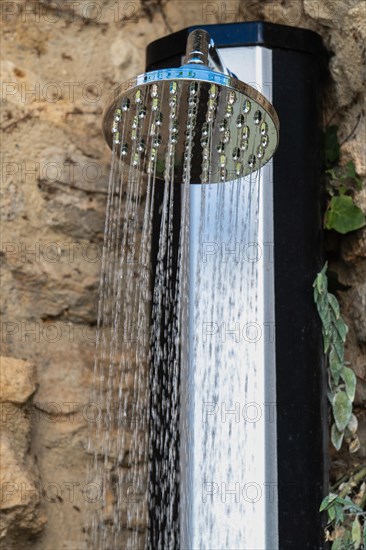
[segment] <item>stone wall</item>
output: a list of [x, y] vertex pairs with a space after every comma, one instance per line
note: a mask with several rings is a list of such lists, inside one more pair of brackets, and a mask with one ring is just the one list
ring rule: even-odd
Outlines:
[[[2, 521], [0, 531], [0, 549], [82, 549], [85, 471], [87, 453], [88, 403], [92, 374], [99, 270], [110, 154], [101, 134], [101, 113], [108, 93], [118, 83], [144, 70], [144, 49], [150, 41], [191, 24], [228, 22], [259, 19], [309, 28], [319, 32], [333, 55], [330, 64], [332, 83], [327, 91], [324, 121], [339, 124], [342, 147], [342, 163], [352, 159], [361, 178], [366, 178], [364, 97], [365, 79], [366, 5], [363, 0], [204, 1], [194, 0], [89, 1], [51, 2], [45, 0], [2, 2], [2, 22], [3, 139], [1, 216], [2, 230], [2, 356], [2, 392], [0, 397], [4, 427], [2, 431]], [[339, 272], [340, 282], [352, 288], [341, 293], [341, 305], [350, 329], [347, 345], [347, 357], [358, 377], [356, 401], [362, 444], [355, 456], [342, 453], [337, 458], [337, 467], [365, 459], [366, 415], [366, 316], [366, 228], [344, 238], [338, 243], [339, 253], [331, 267]], [[357, 193], [356, 202], [366, 211], [366, 189]]]

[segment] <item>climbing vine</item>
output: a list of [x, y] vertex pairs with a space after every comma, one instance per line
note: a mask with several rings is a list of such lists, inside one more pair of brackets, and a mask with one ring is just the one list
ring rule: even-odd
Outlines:
[[[344, 358], [344, 346], [348, 329], [341, 315], [338, 301], [334, 295], [328, 292], [327, 262], [314, 281], [314, 299], [322, 324], [324, 347], [328, 368], [328, 397], [332, 410], [331, 442], [338, 451], [341, 447], [343, 440], [347, 442], [351, 453], [355, 452], [360, 448], [360, 443], [357, 433], [358, 421], [352, 410], [356, 386], [356, 378], [354, 373], [346, 364]], [[332, 492], [322, 500], [320, 511], [326, 511], [328, 518], [326, 533], [327, 540], [333, 541], [332, 550], [356, 550], [366, 546], [366, 530], [365, 526], [366, 514], [364, 510], [366, 503], [366, 466], [352, 476], [347, 483], [343, 480], [332, 489], [339, 489], [339, 494]]]
[[[338, 301], [334, 294], [328, 292], [327, 262], [314, 281], [314, 298], [322, 325], [324, 352], [326, 357], [328, 380], [328, 397], [331, 407], [332, 420], [331, 431], [331, 442], [338, 452], [344, 441], [348, 444], [349, 452], [354, 453], [360, 448], [360, 442], [357, 434], [358, 422], [353, 410], [353, 404], [356, 387], [356, 376], [344, 360], [344, 349], [348, 328], [341, 315]], [[324, 498], [320, 506], [320, 512], [327, 512], [326, 540], [332, 541], [332, 550], [351, 550], [366, 549], [366, 467], [361, 467], [350, 475], [346, 475], [333, 486], [330, 493]], [[364, 226], [366, 222], [365, 216], [360, 208], [353, 201], [353, 194], [362, 188], [362, 183], [356, 172], [354, 164], [350, 162], [344, 166], [339, 166], [340, 150], [336, 126], [331, 126], [325, 131], [324, 143], [326, 178], [326, 188], [328, 195], [328, 203], [324, 218], [324, 228], [343, 234], [356, 230]]]
[[341, 315], [338, 300], [334, 295], [328, 292], [327, 263], [314, 281], [314, 299], [322, 324], [324, 347], [324, 352], [327, 358], [328, 370], [328, 398], [331, 404], [333, 419], [331, 430], [331, 441], [335, 448], [339, 450], [345, 436], [349, 446], [350, 452], [356, 452], [360, 445], [357, 433], [357, 419], [352, 410], [352, 404], [354, 399], [356, 386], [356, 377], [354, 373], [346, 364], [344, 358], [344, 346], [348, 329]]

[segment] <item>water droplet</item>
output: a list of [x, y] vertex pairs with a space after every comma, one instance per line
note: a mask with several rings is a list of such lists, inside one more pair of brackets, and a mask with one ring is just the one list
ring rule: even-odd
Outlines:
[[243, 128], [242, 135], [243, 138], [245, 139], [249, 139], [250, 133], [250, 129], [246, 124]]
[[242, 174], [243, 167], [241, 162], [237, 162], [239, 163], [236, 163], [235, 170], [237, 176], [241, 176]]
[[201, 142], [201, 146], [203, 147], [207, 147], [208, 143], [208, 137], [202, 137]]
[[262, 122], [261, 126], [260, 127], [260, 131], [262, 135], [264, 135], [268, 133], [268, 124], [266, 122]]
[[223, 141], [222, 141], [220, 142], [219, 142], [217, 146], [217, 150], [219, 153], [223, 153], [225, 150], [225, 145]]
[[154, 137], [153, 142], [153, 146], [155, 147], [159, 147], [161, 145], [162, 141], [161, 135], [159, 134], [158, 134]]
[[121, 120], [122, 114], [122, 110], [118, 108], [119, 109], [116, 109], [114, 116], [114, 120], [115, 122], [119, 122]]
[[163, 122], [163, 113], [159, 112], [156, 116], [155, 121], [156, 126], [161, 126]]
[[250, 155], [248, 159], [248, 165], [251, 169], [252, 168], [255, 166], [256, 162], [256, 157], [254, 155]]
[[236, 101], [236, 95], [235, 91], [231, 90], [228, 94], [228, 96], [227, 100], [228, 104], [233, 105]]
[[261, 121], [262, 119], [262, 115], [261, 111], [257, 110], [254, 115], [254, 122], [257, 126]]
[[209, 99], [208, 104], [208, 111], [210, 112], [214, 112], [216, 108], [216, 101], [213, 99]]
[[220, 132], [224, 132], [226, 129], [228, 125], [228, 123], [227, 119], [225, 119], [221, 121], [219, 125], [219, 130]]
[[240, 148], [235, 148], [233, 152], [233, 156], [232, 154], [234, 160], [236, 160], [240, 159], [241, 155], [241, 153]]
[[198, 88], [198, 83], [196, 82], [192, 82], [189, 87], [189, 92], [191, 96], [193, 96], [197, 94]]
[[121, 156], [126, 156], [128, 153], [129, 147], [128, 143], [125, 143], [121, 148]]
[[209, 96], [211, 99], [215, 99], [217, 97], [218, 91], [218, 87], [214, 84], [210, 85]]
[[231, 135], [229, 130], [226, 130], [223, 135], [222, 139], [223, 143], [227, 144], [230, 140], [230, 137]]
[[242, 139], [240, 145], [241, 150], [243, 151], [247, 151], [249, 144], [248, 140], [246, 139]]
[[157, 84], [153, 84], [151, 88], [150, 94], [152, 98], [157, 98], [159, 94], [159, 88]]
[[146, 114], [147, 114], [147, 110], [145, 106], [142, 106], [139, 111], [138, 115], [140, 119], [145, 118]]
[[234, 109], [233, 111], [233, 106], [231, 105], [227, 105], [225, 113], [225, 117], [228, 118], [229, 118], [233, 115]]
[[125, 112], [129, 110], [130, 108], [130, 100], [129, 98], [125, 98], [124, 100], [123, 98], [122, 105], [122, 110]]
[[248, 114], [250, 112], [251, 108], [251, 103], [249, 99], [246, 99], [243, 103], [243, 112], [244, 114]]
[[174, 81], [170, 83], [169, 88], [170, 95], [172, 95], [172, 96], [177, 94], [178, 86], [177, 82]]
[[268, 135], [263, 135], [261, 138], [261, 145], [266, 148], [268, 146], [269, 140]]
[[145, 142], [146, 141], [142, 140], [138, 143], [137, 148], [137, 149], [139, 152], [143, 152], [145, 149]]
[[243, 115], [239, 115], [237, 118], [236, 125], [239, 129], [240, 128], [244, 125], [245, 117]]
[[207, 123], [204, 123], [202, 126], [202, 136], [208, 136], [209, 132], [209, 128]]

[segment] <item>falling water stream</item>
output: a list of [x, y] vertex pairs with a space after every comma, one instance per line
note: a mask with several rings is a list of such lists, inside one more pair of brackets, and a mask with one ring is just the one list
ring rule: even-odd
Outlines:
[[[234, 411], [237, 404], [256, 400], [257, 368], [256, 328], [261, 321], [258, 315], [258, 213], [260, 201], [260, 171], [244, 178], [243, 165], [257, 161], [260, 170], [260, 157], [248, 138], [249, 104], [228, 109], [236, 102], [235, 94], [220, 104], [218, 88], [212, 85], [207, 95], [197, 83], [181, 85], [173, 82], [159, 90], [155, 84], [146, 86], [123, 101], [114, 114], [112, 163], [109, 182], [98, 311], [97, 341], [92, 398], [101, 413], [90, 434], [88, 483], [96, 487], [95, 502], [88, 513], [86, 548], [174, 550], [181, 547], [182, 524], [188, 526], [196, 513], [193, 537], [195, 548], [212, 550], [211, 539], [221, 549], [243, 548], [243, 541], [253, 542], [259, 508], [242, 500], [233, 507], [211, 497], [222, 481], [231, 487], [255, 473], [262, 479], [264, 466], [255, 455], [249, 456], [258, 436], [255, 423], [237, 423], [233, 414], [230, 421], [223, 422], [217, 407], [223, 403], [226, 411]], [[233, 521], [243, 523], [240, 540], [222, 539]], [[266, 125], [264, 117], [254, 128], [266, 146]], [[244, 331], [250, 344], [238, 354], [238, 340]], [[245, 372], [245, 396], [237, 378], [238, 368]], [[232, 178], [228, 178], [228, 161], [225, 152], [235, 161]], [[216, 525], [213, 510], [220, 507], [222, 525]], [[228, 123], [237, 125], [235, 143], [231, 138]], [[238, 438], [247, 449], [246, 454], [238, 457]], [[176, 150], [182, 141], [178, 134], [184, 134], [184, 152]], [[208, 505], [198, 506], [202, 501], [203, 487]], [[217, 445], [224, 437], [227, 445]], [[195, 369], [198, 363], [206, 368]]]

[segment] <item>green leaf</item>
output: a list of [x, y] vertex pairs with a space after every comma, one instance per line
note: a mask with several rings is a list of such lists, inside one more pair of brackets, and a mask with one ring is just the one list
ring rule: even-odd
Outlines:
[[327, 392], [327, 397], [331, 405], [332, 405], [334, 397], [334, 393], [332, 393], [329, 389]]
[[356, 550], [360, 547], [361, 541], [361, 526], [359, 522], [358, 517], [356, 517], [352, 524], [352, 542], [353, 540], [355, 550]]
[[338, 355], [335, 350], [333, 345], [332, 344], [331, 349], [329, 355], [329, 366], [331, 373], [333, 379], [335, 384], [338, 384], [339, 380], [343, 367], [343, 362], [339, 359]]
[[353, 402], [355, 396], [356, 384], [357, 380], [355, 374], [352, 369], [348, 368], [349, 367], [344, 367], [341, 373], [341, 377], [345, 383], [345, 385], [346, 393], [351, 402]]
[[337, 134], [338, 130], [338, 126], [332, 125], [325, 130], [324, 135], [324, 142], [325, 164], [326, 168], [330, 168], [339, 160], [340, 152], [340, 147]]
[[336, 514], [335, 507], [331, 506], [327, 511], [328, 515], [328, 523], [331, 523], [335, 518]]
[[341, 432], [345, 429], [351, 417], [352, 411], [352, 403], [348, 396], [346, 392], [342, 391], [338, 391], [335, 395], [333, 401], [333, 412], [336, 425], [337, 429]]
[[328, 334], [330, 332], [331, 328], [331, 321], [329, 307], [327, 303], [325, 307], [324, 307], [319, 304], [318, 311], [318, 313], [321, 319], [324, 331]]
[[336, 450], [339, 451], [342, 445], [344, 435], [344, 431], [339, 431], [336, 426], [337, 425], [333, 424], [331, 430], [331, 441]]
[[339, 358], [342, 363], [344, 362], [344, 344], [339, 335], [337, 330], [333, 327], [332, 340], [332, 344]]
[[329, 508], [329, 507], [333, 505], [337, 498], [337, 494], [333, 493], [329, 493], [322, 501], [319, 510], [321, 512]]
[[360, 228], [364, 226], [366, 222], [365, 216], [360, 208], [354, 204], [352, 197], [345, 195], [331, 197], [332, 198], [325, 216], [324, 224], [326, 229], [333, 229], [341, 234], [345, 234]]
[[339, 317], [336, 321], [336, 323], [335, 323], [339, 334], [343, 342], [345, 342], [347, 333], [348, 331], [348, 327], [343, 320], [342, 317]]
[[316, 288], [318, 292], [320, 295], [327, 291], [327, 279], [326, 275], [322, 272], [320, 272], [319, 274], [318, 272], [315, 282]]
[[324, 353], [325, 355], [328, 351], [331, 343], [331, 335], [324, 332], [324, 329], [323, 332], [323, 341], [324, 339], [323, 348]]
[[332, 545], [331, 550], [342, 550], [342, 539], [339, 538], [335, 540]]
[[335, 519], [336, 525], [343, 523], [344, 519], [344, 508], [342, 504], [336, 504], [334, 508], [335, 510]]
[[339, 304], [337, 299], [333, 294], [329, 293], [328, 294], [328, 298], [329, 304], [332, 309], [334, 312], [336, 319], [338, 319], [340, 315], [340, 311]]

